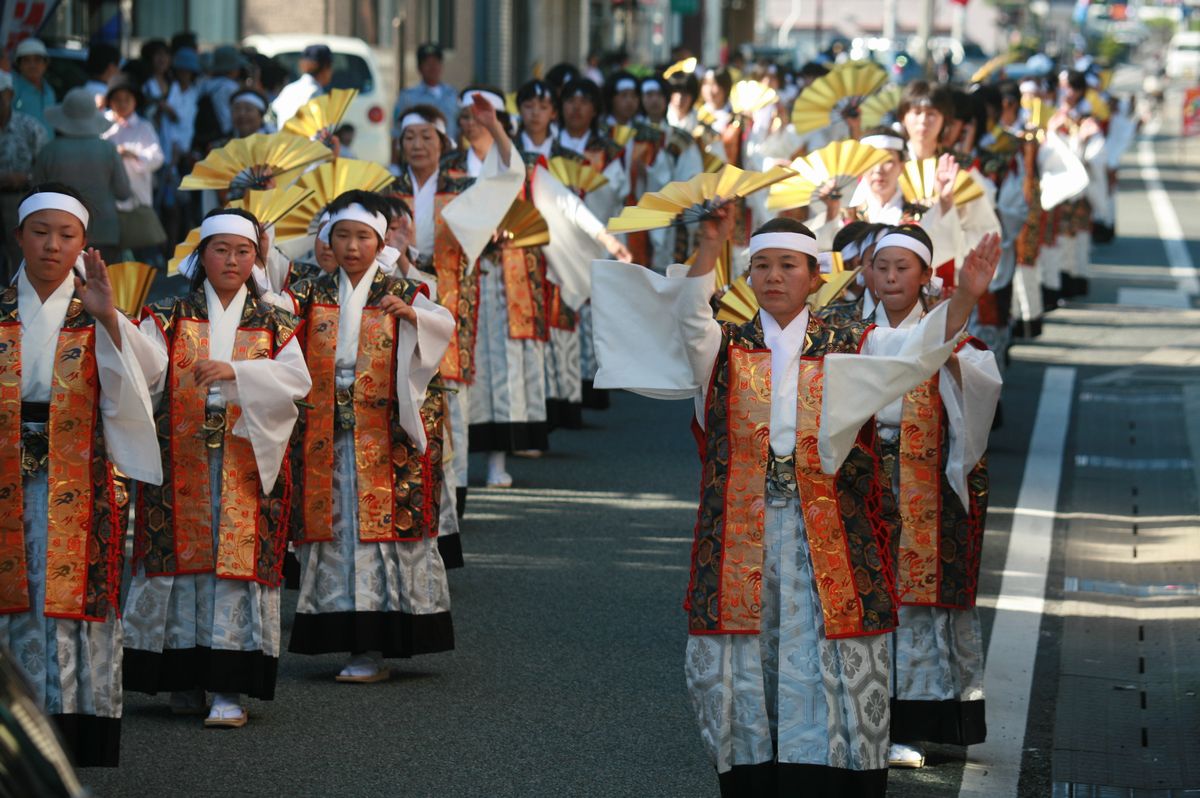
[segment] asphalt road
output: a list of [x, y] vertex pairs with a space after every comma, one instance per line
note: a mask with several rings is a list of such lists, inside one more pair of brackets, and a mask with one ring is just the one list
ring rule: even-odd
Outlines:
[[[467, 568], [451, 573], [456, 651], [400, 663], [390, 683], [363, 686], [334, 684], [339, 658], [283, 656], [276, 701], [249, 703], [250, 725], [238, 731], [204, 731], [198, 719], [170, 716], [164, 697], [127, 696], [121, 769], [82, 774], [97, 795], [548, 796], [714, 796], [717, 786], [694, 727], [681, 671], [686, 625], [682, 608], [699, 477], [686, 403], [654, 402], [622, 393], [608, 412], [587, 414], [588, 429], [554, 433], [551, 452], [540, 461], [510, 460], [517, 487], [507, 490], [472, 489], [464, 531]], [[1042, 341], [1014, 348], [1003, 395], [1004, 424], [991, 438], [992, 512], [988, 520], [980, 605], [989, 638], [1030, 444], [1047, 366], [1070, 366], [1078, 371], [1047, 585], [1017, 794], [1084, 796], [1063, 735], [1070, 722], [1063, 680], [1082, 655], [1072, 642], [1069, 580], [1076, 566], [1071, 542], [1090, 532], [1089, 521], [1067, 521], [1102, 502], [1111, 485], [1079, 465], [1093, 438], [1082, 394], [1136, 363], [1148, 370], [1121, 388], [1135, 405], [1166, 377], [1189, 384], [1195, 371], [1185, 359], [1200, 352], [1200, 313], [1161, 308], [1136, 313], [1119, 289], [1132, 286], [1179, 294], [1183, 272], [1171, 265], [1134, 153], [1123, 170], [1117, 242], [1096, 250], [1091, 297], [1051, 316]], [[1178, 214], [1191, 258], [1200, 263], [1200, 217], [1191, 212], [1200, 182], [1200, 150], [1165, 138], [1152, 144], [1167, 194]], [[891, 774], [891, 795], [938, 798], [958, 795], [969, 750], [933, 748], [924, 771]], [[1184, 518], [1175, 528], [1194, 542], [1196, 494], [1177, 490], [1170, 508], [1144, 501], [1141, 512]], [[1193, 601], [1171, 605], [1184, 620], [1200, 614]], [[286, 594], [285, 636], [289, 633], [296, 594]], [[1093, 735], [1117, 735], [1119, 722], [1093, 728]], [[1159, 787], [1198, 787], [1178, 780]]]

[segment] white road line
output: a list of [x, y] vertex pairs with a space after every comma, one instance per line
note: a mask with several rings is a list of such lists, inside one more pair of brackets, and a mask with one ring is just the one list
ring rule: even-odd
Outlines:
[[968, 748], [959, 797], [988, 798], [1017, 795], [1034, 666], [1036, 657], [1062, 469], [1076, 373], [1074, 368], [1052, 367], [1046, 371], [1013, 522], [991, 638], [987, 653], [984, 682], [987, 707], [988, 742]]
[[1146, 193], [1161, 239], [1166, 250], [1171, 276], [1177, 283], [1178, 290], [1186, 294], [1200, 294], [1200, 284], [1193, 261], [1188, 251], [1185, 238], [1176, 212], [1162, 181], [1155, 159], [1153, 145], [1148, 139], [1144, 138], [1138, 144], [1138, 161], [1146, 188]]

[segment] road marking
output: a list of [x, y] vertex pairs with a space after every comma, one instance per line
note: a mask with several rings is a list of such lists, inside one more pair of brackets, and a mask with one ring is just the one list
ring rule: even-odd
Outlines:
[[1176, 212], [1163, 184], [1155, 159], [1153, 145], [1146, 137], [1139, 142], [1138, 161], [1146, 190], [1146, 194], [1166, 252], [1172, 278], [1176, 280], [1178, 291], [1191, 295], [1200, 293], [1200, 284], [1193, 261], [1188, 251], [1185, 238]]
[[1131, 287], [1119, 287], [1117, 304], [1140, 307], [1148, 307], [1190, 309], [1191, 305], [1189, 296], [1180, 290]]
[[986, 661], [984, 682], [988, 714], [988, 742], [969, 748], [959, 793], [960, 797], [987, 798], [1017, 794], [1033, 673], [1036, 658], [1061, 477], [1076, 372], [1074, 368], [1052, 367], [1046, 371], [1014, 517]]

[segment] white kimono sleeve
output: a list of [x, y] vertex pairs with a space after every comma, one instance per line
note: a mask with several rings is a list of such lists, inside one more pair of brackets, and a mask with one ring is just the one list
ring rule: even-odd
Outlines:
[[420, 412], [430, 382], [436, 374], [442, 359], [456, 328], [455, 320], [450, 311], [419, 294], [411, 304], [417, 316], [416, 326], [404, 321], [397, 323], [396, 340], [396, 387], [398, 422], [421, 453], [427, 448], [427, 438]]
[[550, 239], [543, 249], [546, 258], [548, 279], [560, 287], [563, 302], [577, 311], [591, 296], [590, 267], [591, 261], [604, 257], [604, 249], [597, 240], [604, 231], [604, 224], [584, 205], [583, 201], [543, 167], [539, 165], [533, 175], [531, 200], [547, 223]]
[[852, 449], [860, 428], [877, 413], [934, 374], [946, 361], [955, 348], [955, 336], [946, 336], [946, 303], [941, 303], [915, 326], [903, 329], [873, 328], [867, 336], [860, 354], [831, 354], [824, 357], [824, 388], [818, 447], [822, 468], [828, 474], [836, 473]]
[[509, 162], [506, 166], [499, 160], [498, 147], [493, 146], [486, 157], [480, 175], [473, 184], [443, 207], [442, 216], [467, 257], [468, 268], [472, 269], [522, 188], [525, 176], [525, 165], [514, 145], [511, 150]]
[[[641, 266], [613, 261], [596, 261], [592, 268], [593, 290], [593, 329], [598, 367], [595, 385], [601, 388], [622, 388], [654, 399], [697, 399], [699, 419], [703, 420], [702, 402], [721, 341], [721, 331], [707, 302], [713, 290], [713, 274], [697, 278], [660, 275]], [[688, 267], [673, 266], [670, 273], [678, 274]]]
[[138, 327], [121, 315], [118, 322], [121, 338], [119, 351], [103, 325], [96, 324], [96, 358], [101, 391], [100, 408], [108, 456], [116, 468], [133, 479], [156, 485], [162, 482], [161, 452], [157, 436], [150, 387], [161, 384], [165, 377], [168, 360], [165, 346], [157, 347], [138, 331]]
[[221, 383], [222, 393], [227, 402], [235, 402], [241, 407], [241, 414], [233, 429], [235, 435], [249, 440], [253, 448], [264, 493], [270, 493], [273, 489], [299, 413], [296, 402], [308, 395], [313, 385], [298, 340], [293, 336], [272, 359], [234, 360], [230, 363], [236, 376], [234, 381]]
[[965, 507], [970, 507], [966, 481], [969, 474], [986, 452], [991, 427], [1003, 384], [993, 352], [965, 346], [957, 354], [961, 385], [951, 374], [948, 366], [941, 369], [940, 391], [950, 433], [949, 450], [945, 471], [949, 483]]

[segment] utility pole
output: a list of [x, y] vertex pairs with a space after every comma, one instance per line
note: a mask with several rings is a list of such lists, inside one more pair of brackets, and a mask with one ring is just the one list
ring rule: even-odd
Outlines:
[[718, 68], [720, 64], [720, 54], [723, 23], [721, 0], [704, 0], [703, 15], [702, 49], [701, 58], [703, 65], [707, 68]]
[[884, 0], [883, 7], [882, 37], [888, 40], [893, 51], [900, 49], [896, 46], [897, 26], [897, 8], [898, 0]]
[[922, 12], [919, 19], [917, 35], [919, 42], [920, 52], [911, 54], [925, 66], [926, 74], [931, 75], [934, 67], [929, 47], [929, 41], [932, 36], [934, 16], [934, 0], [922, 0]]

